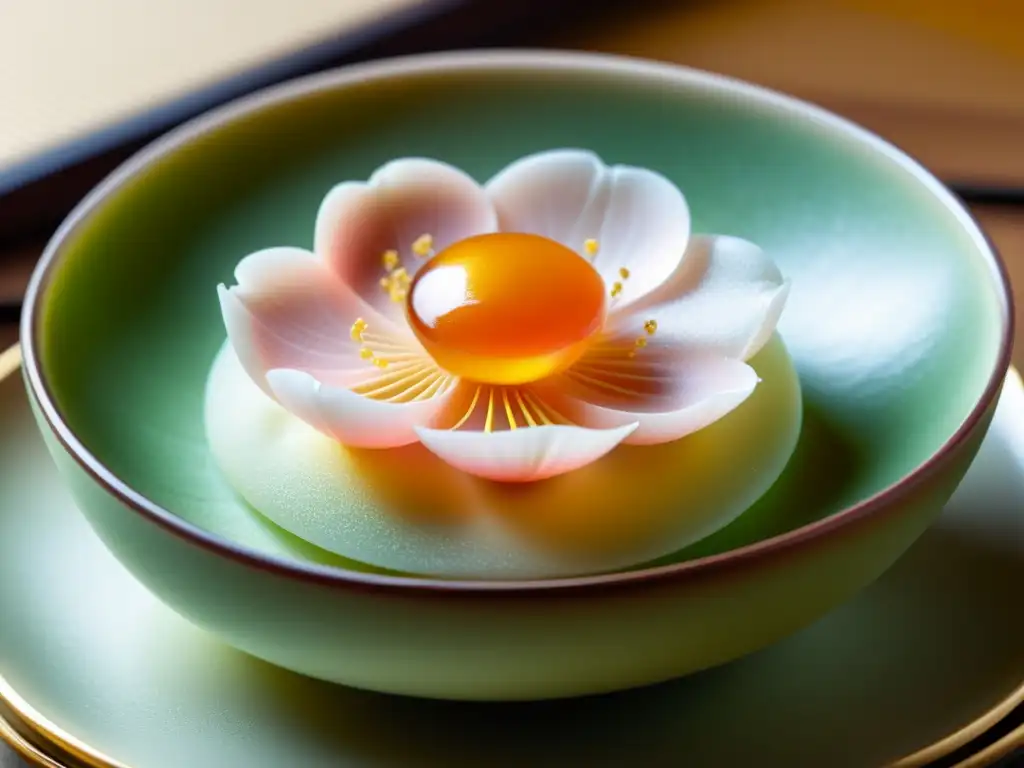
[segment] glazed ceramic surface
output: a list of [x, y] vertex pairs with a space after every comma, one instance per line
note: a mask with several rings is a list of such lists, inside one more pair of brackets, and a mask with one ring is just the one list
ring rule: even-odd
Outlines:
[[952, 750], [1004, 709], [1001, 704], [1024, 679], [1024, 615], [1017, 609], [1024, 566], [1024, 396], [1018, 379], [1009, 383], [982, 453], [939, 521], [889, 574], [847, 605], [783, 643], [722, 668], [649, 689], [588, 699], [517, 705], [441, 703], [359, 692], [301, 678], [228, 649], [160, 604], [108, 554], [72, 505], [34, 428], [24, 395], [13, 378], [0, 385], [0, 589], [0, 676], [28, 707], [69, 737], [132, 768], [330, 766], [541, 766], [772, 765], [855, 768], [885, 764], [931, 745], [927, 755], [905, 762], [906, 767]]
[[[37, 413], [61, 472], [99, 536], [142, 582], [183, 615], [252, 654], [307, 674], [378, 690], [454, 698], [536, 698], [609, 690], [662, 680], [729, 660], [791, 633], [875, 579], [927, 528], [966, 470], [983, 435], [1009, 352], [1008, 293], [983, 238], [960, 206], [923, 170], [878, 140], [825, 113], [754, 88], [684, 69], [580, 55], [465, 53], [370, 65], [287, 86], [186, 127], [136, 159], [94, 193], [63, 227], [48, 251], [26, 322], [28, 368], [38, 364], [48, 388]], [[767, 248], [794, 286], [779, 329], [797, 367], [804, 393], [804, 432], [780, 482], [736, 523], [654, 568], [619, 576], [525, 584], [443, 583], [371, 573], [283, 533], [238, 502], [214, 469], [202, 432], [202, 384], [224, 335], [213, 290], [245, 253], [274, 244], [309, 245], [318, 200], [339, 179], [358, 179], [391, 157], [421, 154], [448, 160], [483, 179], [515, 157], [562, 145], [586, 146], [613, 162], [651, 167], [668, 175], [688, 195], [696, 231], [729, 232]], [[948, 442], [940, 457], [890, 495], [875, 496], [912, 473]], [[59, 438], [47, 423], [65, 419]], [[111, 494], [124, 483], [126, 504]], [[781, 542], [754, 543], [791, 532]], [[748, 545], [722, 558], [700, 559]]]

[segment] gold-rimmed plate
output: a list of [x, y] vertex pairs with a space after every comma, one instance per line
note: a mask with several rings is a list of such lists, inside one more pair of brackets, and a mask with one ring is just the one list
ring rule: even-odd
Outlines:
[[[148, 594], [102, 547], [63, 491], [34, 425], [18, 376], [16, 350], [0, 354], [0, 697], [8, 711], [0, 735], [31, 757], [56, 761], [64, 753], [86, 765], [167, 768], [244, 765], [248, 768], [361, 766], [564, 765], [583, 754], [606, 755], [607, 764], [718, 766], [748, 764], [807, 766], [925, 765], [958, 749], [1002, 719], [1024, 696], [1024, 615], [1017, 609], [1024, 570], [1024, 389], [1016, 373], [1010, 376], [988, 438], [975, 465], [938, 523], [885, 577], [849, 603], [790, 639], [728, 666], [654, 688], [583, 700], [509, 705], [428, 702], [353, 691], [298, 677], [233, 651], [183, 621]], [[970, 766], [990, 765], [1024, 736], [1016, 733], [971, 759]], [[710, 737], [724, 732], [736, 734], [731, 740]]]
[[5, 751], [0, 748], [0, 768], [20, 768], [27, 763], [44, 768], [80, 768], [71, 760], [63, 759], [54, 754], [52, 745], [40, 744], [38, 739], [26, 734], [27, 728], [19, 727], [20, 721], [8, 711], [0, 707], [0, 738], [9, 748]]

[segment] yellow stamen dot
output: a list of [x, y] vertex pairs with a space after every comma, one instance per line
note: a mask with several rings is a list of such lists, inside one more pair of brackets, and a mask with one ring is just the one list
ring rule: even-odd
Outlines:
[[629, 279], [630, 275], [629, 269], [625, 267], [621, 267], [619, 270], [620, 277], [624, 280]]
[[413, 253], [422, 258], [431, 255], [433, 248], [433, 237], [429, 234], [423, 234], [413, 242], [412, 247]]
[[388, 363], [387, 359], [375, 358], [373, 361], [374, 365], [382, 369], [387, 367]]
[[595, 239], [591, 238], [584, 241], [584, 248], [587, 254], [592, 257], [598, 253], [599, 247], [599, 242]]
[[642, 348], [647, 346], [647, 339], [644, 337], [638, 337], [635, 342], [635, 346], [638, 348]]
[[404, 267], [398, 267], [391, 272], [388, 276], [380, 280], [380, 284], [383, 289], [388, 292], [390, 300], [397, 303], [404, 301], [407, 295], [408, 289], [411, 283], [411, 278], [407, 271]]
[[353, 324], [351, 330], [351, 338], [355, 341], [362, 341], [362, 335], [369, 323], [362, 318], [358, 318]]
[[369, 360], [373, 358], [373, 353], [370, 349], [364, 347], [364, 348], [360, 349], [360, 357], [365, 360]]
[[618, 296], [622, 292], [623, 288], [623, 283], [616, 281], [613, 285], [611, 291], [611, 295], [613, 298]]
[[387, 250], [382, 255], [382, 264], [385, 270], [390, 271], [394, 270], [399, 265], [399, 253], [395, 250]]
[[648, 335], [653, 335], [657, 331], [658, 325], [656, 320], [650, 319], [644, 323], [644, 329]]

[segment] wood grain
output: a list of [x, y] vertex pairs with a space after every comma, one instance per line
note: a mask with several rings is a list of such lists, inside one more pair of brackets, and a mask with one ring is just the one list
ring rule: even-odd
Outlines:
[[566, 43], [572, 47], [669, 61], [733, 76], [809, 100], [850, 118], [896, 143], [943, 177], [966, 180], [1024, 184], [1024, 153], [1020, 150], [1024, 124], [1024, 2], [987, 0], [985, 9], [960, 1], [866, 0], [721, 0], [672, 4], [658, 9], [641, 9], [616, 24], [584, 26]]

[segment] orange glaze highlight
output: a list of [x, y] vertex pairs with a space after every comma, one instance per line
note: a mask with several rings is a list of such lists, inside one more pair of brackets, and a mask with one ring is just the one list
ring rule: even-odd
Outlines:
[[480, 382], [509, 385], [531, 382], [564, 370], [579, 358], [604, 324], [607, 291], [601, 277], [585, 258], [553, 240], [533, 234], [501, 233], [476, 236], [457, 242], [432, 258], [415, 276], [407, 296], [407, 314], [412, 329], [433, 359], [449, 373]]

